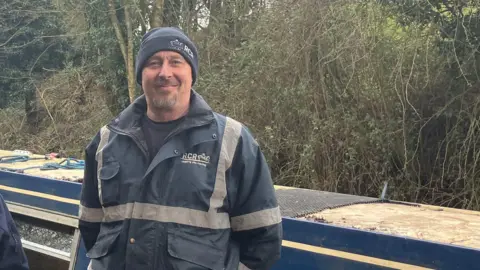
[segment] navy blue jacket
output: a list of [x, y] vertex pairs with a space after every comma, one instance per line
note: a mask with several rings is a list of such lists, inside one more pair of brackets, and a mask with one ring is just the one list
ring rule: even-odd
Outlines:
[[21, 243], [21, 239], [19, 234], [17, 230], [12, 217], [3, 198], [0, 193], [0, 270], [29, 270], [28, 262]]
[[268, 166], [258, 144], [248, 130], [240, 122], [212, 111], [200, 95], [192, 91], [190, 110], [183, 122], [167, 138], [151, 163], [149, 158], [150, 154], [142, 132], [140, 121], [146, 110], [145, 96], [140, 97], [114, 120], [102, 129], [86, 149], [86, 166], [81, 198], [79, 227], [94, 270], [117, 269], [207, 270], [268, 269], [280, 258], [282, 239], [281, 215]]

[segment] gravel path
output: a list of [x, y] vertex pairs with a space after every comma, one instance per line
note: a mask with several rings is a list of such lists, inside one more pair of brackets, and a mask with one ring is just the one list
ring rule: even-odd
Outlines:
[[39, 244], [43, 245], [66, 252], [70, 253], [73, 237], [74, 236], [69, 234], [46, 229], [41, 227], [37, 227], [22, 221], [15, 220], [15, 223], [20, 234], [23, 239]]

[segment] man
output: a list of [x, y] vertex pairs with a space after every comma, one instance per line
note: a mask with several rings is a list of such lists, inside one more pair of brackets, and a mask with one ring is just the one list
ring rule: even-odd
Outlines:
[[28, 270], [29, 268], [27, 258], [22, 246], [21, 239], [12, 217], [2, 195], [0, 195], [0, 270]]
[[163, 269], [190, 270], [211, 269], [215, 270], [250, 269], [269, 269], [280, 257], [282, 234], [281, 217], [268, 166], [258, 145], [247, 129], [237, 121], [214, 112], [199, 94], [192, 89], [198, 75], [198, 56], [196, 47], [184, 33], [175, 28], [156, 28], [144, 35], [136, 60], [136, 71], [137, 81], [142, 87], [144, 94], [137, 99], [114, 120], [102, 128], [86, 149], [86, 165], [81, 197], [80, 218], [79, 225], [93, 270], [114, 269]]

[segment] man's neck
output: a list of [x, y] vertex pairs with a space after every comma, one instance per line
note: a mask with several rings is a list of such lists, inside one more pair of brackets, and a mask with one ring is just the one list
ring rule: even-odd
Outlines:
[[188, 110], [188, 107], [184, 108], [180, 109], [182, 110], [156, 110], [151, 108], [147, 108], [147, 114], [148, 118], [155, 122], [167, 122], [179, 119], [180, 118], [187, 114]]

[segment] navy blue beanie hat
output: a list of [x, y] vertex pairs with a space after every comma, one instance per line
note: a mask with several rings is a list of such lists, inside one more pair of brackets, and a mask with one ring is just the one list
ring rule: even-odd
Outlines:
[[198, 54], [196, 46], [194, 44], [180, 29], [172, 27], [160, 27], [158, 28], [153, 28], [143, 36], [141, 44], [136, 59], [135, 71], [137, 83], [141, 86], [142, 80], [142, 70], [146, 61], [153, 55], [159, 51], [175, 51], [182, 55], [190, 65], [192, 70], [192, 87], [196, 80], [198, 72]]

